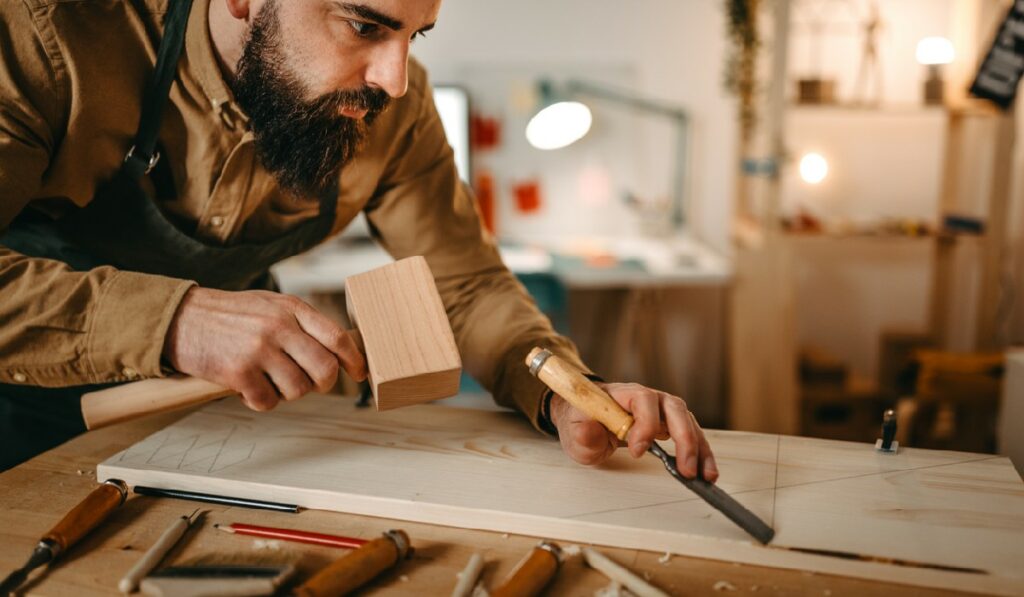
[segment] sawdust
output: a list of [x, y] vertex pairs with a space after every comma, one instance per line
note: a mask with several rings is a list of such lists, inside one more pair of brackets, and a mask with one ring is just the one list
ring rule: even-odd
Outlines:
[[736, 586], [729, 582], [724, 580], [719, 580], [713, 586], [714, 591], [735, 591], [737, 590]]
[[409, 582], [409, 577], [406, 575], [401, 575], [400, 577], [400, 581], [403, 582]]
[[281, 551], [281, 542], [278, 540], [274, 540], [256, 539], [253, 543], [253, 550]]
[[671, 560], [672, 556], [671, 552], [666, 552], [664, 555], [658, 558], [658, 562], [662, 565], [667, 565], [670, 560]]

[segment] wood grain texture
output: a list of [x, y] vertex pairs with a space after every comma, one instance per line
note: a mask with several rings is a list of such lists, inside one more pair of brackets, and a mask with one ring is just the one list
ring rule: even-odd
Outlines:
[[349, 318], [362, 334], [368, 358], [369, 380], [375, 397], [377, 410], [386, 410], [430, 401], [454, 395], [458, 392], [461, 369], [461, 361], [447, 316], [428, 265], [422, 257], [412, 257], [346, 279], [346, 296]]
[[[879, 454], [866, 444], [737, 432], [707, 431], [720, 465], [721, 487], [777, 530], [771, 546], [754, 545], [742, 531], [668, 476], [655, 458], [632, 459], [621, 450], [603, 467], [589, 468], [570, 463], [553, 440], [540, 436], [516, 415], [423, 405], [386, 413], [362, 412], [344, 401], [316, 396], [283, 405], [271, 413], [252, 413], [233, 400], [213, 404], [101, 463], [97, 475], [143, 484], [298, 503], [310, 508], [535, 536], [908, 584], [1011, 595], [1024, 592], [1024, 573], [1020, 566], [1020, 546], [1024, 544], [1024, 486], [1006, 457], [904, 448], [896, 455]], [[823, 550], [863, 556], [857, 560], [796, 550]]]
[[[447, 594], [472, 553], [480, 553], [486, 560], [481, 579], [485, 586], [494, 587], [541, 538], [537, 537], [398, 521], [338, 512], [306, 510], [296, 515], [204, 504], [205, 516], [168, 556], [167, 564], [175, 565], [209, 553], [229, 553], [251, 550], [256, 540], [214, 531], [212, 525], [236, 522], [319, 530], [372, 540], [389, 528], [403, 527], [416, 540], [416, 553], [401, 568], [381, 574], [363, 591], [367, 594], [409, 597]], [[0, 569], [12, 570], [22, 565], [42, 534], [95, 487], [94, 468], [99, 462], [183, 417], [182, 412], [158, 415], [86, 434], [0, 475]], [[671, 594], [692, 597], [721, 597], [723, 593], [714, 587], [725, 580], [742, 592], [755, 590], [758, 596], [827, 595], [834, 597], [961, 597], [967, 592], [900, 585], [878, 579], [862, 579], [692, 557], [665, 558], [658, 552], [605, 547], [602, 552]], [[133, 496], [104, 524], [53, 566], [34, 574], [25, 588], [26, 595], [87, 597], [117, 594], [117, 582], [166, 528], [168, 521], [190, 512], [195, 506], [178, 500]], [[609, 584], [606, 576], [588, 567], [580, 557], [567, 557], [547, 593], [554, 596], [589, 597]], [[302, 545], [287, 545], [301, 554], [296, 581], [301, 582], [339, 556], [336, 548]]]

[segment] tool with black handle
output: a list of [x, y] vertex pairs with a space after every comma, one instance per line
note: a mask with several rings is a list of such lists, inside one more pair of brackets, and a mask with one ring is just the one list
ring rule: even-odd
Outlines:
[[[618, 438], [624, 440], [634, 421], [633, 417], [627, 412], [610, 396], [576, 369], [546, 349], [534, 348], [527, 357], [526, 362], [531, 372], [555, 392], [574, 406], [602, 424]], [[669, 473], [677, 480], [727, 517], [763, 544], [770, 543], [775, 531], [754, 514], [718, 487], [700, 478], [688, 479], [677, 470], [675, 457], [668, 454], [656, 442], [652, 442], [648, 451], [660, 459]]]
[[0, 585], [0, 596], [5, 597], [15, 590], [25, 582], [33, 569], [53, 561], [61, 554], [69, 549], [91, 531], [98, 526], [115, 510], [124, 503], [128, 492], [126, 484], [118, 479], [109, 479], [95, 489], [42, 538], [27, 563], [21, 568], [10, 574]]

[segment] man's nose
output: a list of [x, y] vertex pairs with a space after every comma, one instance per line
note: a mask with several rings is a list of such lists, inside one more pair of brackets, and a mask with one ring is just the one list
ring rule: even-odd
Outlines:
[[391, 98], [398, 98], [404, 96], [408, 87], [408, 79], [407, 75], [409, 51], [409, 43], [398, 40], [379, 47], [372, 57], [366, 72], [366, 82], [369, 86], [383, 89]]

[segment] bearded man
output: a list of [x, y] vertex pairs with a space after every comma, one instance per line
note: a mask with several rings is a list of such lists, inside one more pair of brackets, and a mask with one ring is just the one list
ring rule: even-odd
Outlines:
[[[567, 454], [583, 464], [600, 463], [617, 448], [617, 438], [532, 378], [523, 362], [530, 348], [540, 344], [586, 371], [570, 341], [558, 335], [501, 261], [493, 241], [482, 229], [470, 190], [460, 183], [423, 68], [409, 57], [411, 43], [434, 27], [442, 0], [5, 0], [0, 5], [0, 334], [0, 471], [84, 431], [78, 399], [93, 387], [180, 372], [231, 387], [251, 409], [262, 410], [334, 384], [341, 368], [357, 380], [366, 377], [366, 362], [343, 329], [300, 300], [274, 293], [268, 267], [336, 235], [363, 211], [378, 242], [395, 258], [424, 255], [434, 275], [467, 370], [503, 405], [519, 409], [539, 430], [558, 435]], [[638, 458], [655, 438], [673, 438], [683, 475], [717, 478], [715, 461], [702, 432], [681, 398], [634, 384], [609, 384], [604, 388], [637, 419], [627, 439], [630, 452]]]

